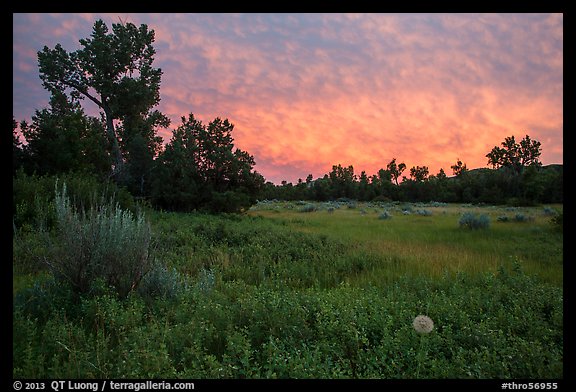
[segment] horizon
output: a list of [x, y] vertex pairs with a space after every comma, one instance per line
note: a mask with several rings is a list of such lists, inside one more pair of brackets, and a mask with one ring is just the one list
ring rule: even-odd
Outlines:
[[[370, 177], [394, 159], [406, 164], [405, 177], [412, 166], [428, 166], [430, 175], [436, 175], [442, 167], [448, 177], [453, 173], [450, 168], [459, 158], [470, 170], [488, 167], [486, 155], [506, 137], [514, 135], [518, 142], [526, 135], [541, 142], [543, 165], [563, 164], [563, 14], [156, 14], [122, 14], [13, 14], [13, 115], [17, 121], [30, 120], [35, 111], [48, 106], [49, 93], [43, 89], [39, 77], [36, 54], [45, 45], [52, 49], [59, 42], [69, 53], [79, 48], [78, 40], [90, 36], [94, 22], [101, 17], [109, 28], [120, 21], [146, 25], [156, 33], [154, 66], [163, 70], [158, 109], [172, 120], [170, 127], [157, 132], [167, 143], [182, 117], [191, 113], [205, 124], [217, 117], [226, 118], [234, 125], [234, 145], [255, 157], [254, 169], [278, 186], [283, 181], [294, 184], [312, 174], [314, 180], [330, 172], [333, 165], [353, 166], [356, 176], [363, 171]], [[84, 101], [85, 114], [97, 115], [96, 106]]]

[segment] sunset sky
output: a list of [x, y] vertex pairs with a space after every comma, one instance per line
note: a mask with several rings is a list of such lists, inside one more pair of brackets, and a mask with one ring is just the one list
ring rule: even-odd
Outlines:
[[[155, 65], [163, 70], [160, 110], [172, 120], [172, 126], [158, 133], [168, 142], [173, 129], [181, 124], [181, 117], [192, 113], [206, 124], [216, 117], [226, 118], [236, 126], [233, 133], [235, 145], [254, 156], [257, 170], [269, 181], [280, 183], [283, 179], [293, 183], [311, 173], [316, 178], [328, 173], [334, 164], [353, 165], [356, 175], [365, 170], [371, 176], [394, 158], [407, 165], [406, 177], [411, 166], [428, 166], [431, 174], [437, 174], [440, 168], [452, 176], [451, 167], [459, 158], [470, 168], [487, 167], [486, 153], [513, 134], [518, 141], [527, 134], [542, 143], [542, 164], [563, 163], [563, 14], [137, 14], [13, 14], [13, 115], [17, 121], [30, 119], [36, 109], [47, 107], [49, 95], [42, 87], [38, 72], [37, 53], [45, 45], [52, 48], [59, 42], [68, 52], [80, 49], [79, 39], [89, 37], [95, 20], [101, 18], [109, 26], [120, 21], [145, 24], [156, 32]], [[88, 114], [97, 114], [95, 105], [85, 99], [84, 106]]]

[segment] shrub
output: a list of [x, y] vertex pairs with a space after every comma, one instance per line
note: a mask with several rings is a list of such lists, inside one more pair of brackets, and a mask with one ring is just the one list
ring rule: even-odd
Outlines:
[[560, 230], [558, 231], [563, 231], [563, 212], [559, 212], [558, 214], [551, 219], [551, 223], [555, 229]]
[[423, 209], [417, 209], [416, 212], [416, 214], [423, 216], [431, 216], [432, 214], [433, 213], [429, 210]]
[[196, 288], [201, 292], [205, 294], [209, 293], [213, 288], [215, 284], [215, 277], [214, 273], [211, 269], [207, 269], [203, 268], [198, 275], [198, 279], [196, 284]]
[[42, 231], [38, 232], [33, 230], [31, 226], [27, 225], [25, 227], [15, 230], [13, 237], [12, 258], [13, 256], [13, 269], [14, 273], [25, 273], [35, 274], [46, 269], [44, 261], [50, 250], [48, 238], [50, 237], [46, 231]]
[[392, 216], [388, 211], [384, 211], [379, 215], [378, 219], [383, 220], [391, 219], [392, 217]]
[[142, 213], [136, 216], [128, 211], [123, 210], [116, 204], [109, 204], [90, 208], [87, 212], [79, 211], [72, 206], [66, 194], [66, 183], [61, 193], [57, 189], [55, 199], [57, 222], [56, 240], [47, 262], [55, 278], [69, 282], [77, 292], [84, 293], [89, 291], [91, 283], [99, 279], [115, 289], [118, 295], [123, 297], [136, 288], [151, 265], [152, 259], [149, 250], [151, 236], [149, 224], [145, 221]]
[[13, 307], [32, 319], [43, 323], [53, 316], [53, 313], [58, 310], [65, 310], [70, 316], [78, 305], [75, 302], [69, 286], [63, 282], [58, 282], [51, 278], [50, 279], [40, 280], [36, 281], [33, 286], [21, 290], [15, 294], [13, 301]]
[[519, 222], [528, 222], [533, 220], [534, 218], [530, 216], [527, 216], [521, 213], [517, 213], [514, 218], [514, 221]]
[[475, 229], [485, 229], [489, 228], [490, 222], [489, 217], [485, 214], [481, 214], [477, 216], [474, 214], [469, 212], [465, 212], [461, 217], [459, 221], [460, 228]]
[[313, 212], [317, 210], [316, 206], [313, 204], [305, 204], [300, 210], [300, 212]]
[[182, 290], [186, 288], [186, 283], [178, 271], [174, 268], [170, 269], [162, 264], [156, 264], [142, 279], [138, 287], [138, 293], [145, 299], [149, 301], [157, 298], [174, 299]]

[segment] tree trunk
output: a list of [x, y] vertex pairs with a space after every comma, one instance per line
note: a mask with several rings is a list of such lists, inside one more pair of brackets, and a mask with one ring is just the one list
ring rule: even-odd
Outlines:
[[114, 167], [111, 174], [111, 177], [119, 178], [122, 174], [124, 167], [124, 163], [118, 140], [113, 121], [113, 118], [111, 110], [106, 101], [105, 97], [102, 97], [102, 108], [104, 111], [106, 119], [106, 130], [110, 141], [112, 146], [112, 152], [114, 160]]

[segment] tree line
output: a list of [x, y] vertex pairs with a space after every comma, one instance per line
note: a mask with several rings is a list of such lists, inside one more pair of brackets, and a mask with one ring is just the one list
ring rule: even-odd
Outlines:
[[[144, 24], [138, 27], [131, 23], [112, 24], [112, 30], [101, 20], [96, 20], [90, 37], [79, 41], [82, 48], [70, 53], [58, 44], [52, 49], [45, 46], [38, 54], [39, 75], [45, 89], [51, 93], [48, 107], [34, 112], [30, 122], [13, 120], [13, 174], [20, 172], [41, 175], [56, 175], [64, 173], [89, 173], [104, 182], [109, 181], [127, 189], [133, 196], [148, 200], [154, 207], [181, 211], [204, 210], [219, 212], [242, 211], [260, 199], [293, 199], [326, 200], [346, 197], [361, 200], [390, 200], [505, 203], [514, 200], [521, 203], [562, 202], [562, 166], [543, 168], [539, 160], [541, 144], [527, 136], [518, 143], [512, 135], [486, 155], [491, 169], [470, 170], [459, 160], [452, 166], [453, 176], [447, 177], [442, 168], [437, 175], [430, 175], [426, 165], [409, 168], [409, 177], [404, 176], [406, 165], [393, 159], [376, 174], [370, 176], [365, 173], [355, 174], [353, 166], [336, 165], [321, 178], [313, 179], [311, 175], [297, 183], [272, 184], [254, 169], [255, 159], [248, 152], [235, 148], [232, 134], [234, 126], [226, 119], [217, 118], [205, 125], [190, 112], [172, 132], [171, 140], [164, 146], [157, 129], [171, 126], [170, 119], [156, 108], [160, 101], [161, 69], [154, 67], [154, 47], [155, 33]], [[99, 108], [99, 117], [86, 115], [83, 103], [87, 100]], [[21, 141], [17, 131], [19, 127], [25, 142]]]
[[[283, 181], [280, 186], [267, 181], [261, 194], [264, 199], [323, 201], [341, 199], [351, 199], [363, 201], [451, 202], [523, 205], [532, 205], [542, 203], [563, 203], [563, 165], [542, 166], [538, 164], [525, 166], [520, 170], [507, 164], [491, 169], [485, 168], [469, 170], [459, 159], [453, 167], [453, 175], [449, 177], [441, 168], [436, 175], [430, 175], [427, 166], [416, 166], [411, 168], [409, 177], [399, 175], [389, 168], [379, 170], [377, 174], [369, 176], [363, 170], [359, 175], [355, 174], [353, 165], [344, 167], [340, 164], [332, 166], [332, 171], [314, 180], [310, 174], [305, 180], [300, 179], [294, 184]], [[396, 184], [398, 176], [402, 179]], [[402, 163], [396, 166], [402, 168]], [[391, 162], [393, 167], [395, 159]]]
[[514, 136], [506, 137], [500, 146], [495, 146], [486, 156], [492, 169], [485, 168], [469, 170], [466, 165], [459, 159], [451, 166], [452, 176], [448, 176], [442, 168], [436, 175], [430, 174], [427, 166], [414, 166], [408, 170], [409, 176], [403, 175], [407, 168], [406, 164], [393, 158], [386, 166], [370, 177], [364, 170], [357, 176], [353, 166], [334, 165], [331, 171], [322, 177], [315, 179], [310, 174], [305, 180], [299, 179], [296, 185], [285, 181], [278, 186], [268, 182], [264, 185], [263, 196], [268, 199], [327, 201], [342, 198], [366, 201], [429, 201], [529, 205], [537, 203], [563, 203], [563, 165], [550, 165], [544, 168], [539, 160], [541, 153], [541, 143], [527, 135], [518, 143]]

